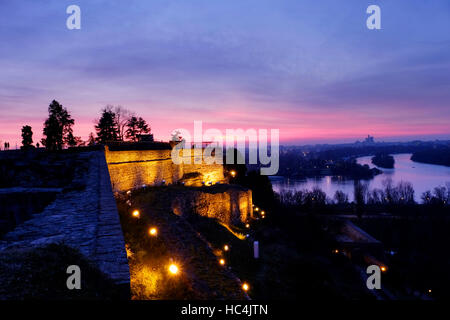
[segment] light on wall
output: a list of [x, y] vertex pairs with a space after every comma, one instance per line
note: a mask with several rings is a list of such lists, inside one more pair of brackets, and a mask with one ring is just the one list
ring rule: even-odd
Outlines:
[[175, 264], [171, 264], [168, 269], [170, 273], [174, 275], [178, 274], [179, 270], [178, 266]]
[[157, 228], [153, 227], [149, 229], [149, 234], [152, 236], [156, 236], [157, 234]]
[[132, 213], [132, 216], [136, 218], [139, 218], [140, 216], [140, 212], [138, 210], [134, 210]]

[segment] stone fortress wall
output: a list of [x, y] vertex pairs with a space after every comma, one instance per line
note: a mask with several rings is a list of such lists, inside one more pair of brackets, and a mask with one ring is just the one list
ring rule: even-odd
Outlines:
[[189, 213], [193, 213], [216, 219], [227, 225], [234, 224], [247, 221], [253, 215], [251, 190], [231, 185], [226, 185], [227, 181], [224, 177], [224, 168], [222, 164], [194, 163], [198, 155], [193, 152], [182, 160], [190, 159], [190, 164], [185, 162], [176, 165], [171, 159], [171, 147], [167, 144], [166, 148], [161, 150], [123, 150], [119, 148], [113, 151], [106, 147], [105, 154], [109, 169], [113, 191], [123, 192], [144, 186], [153, 186], [170, 185], [183, 183], [184, 186], [202, 187], [206, 185], [207, 187], [182, 190], [178, 189], [174, 192], [170, 192], [170, 197], [166, 197], [165, 201], [171, 203], [166, 203], [174, 213], [182, 215]]
[[251, 190], [235, 185], [222, 185], [212, 187], [190, 190], [176, 194], [171, 197], [171, 210], [176, 214], [181, 216], [188, 215], [193, 213], [202, 216], [210, 218], [214, 218], [226, 225], [233, 225], [247, 222], [247, 220], [253, 217], [252, 196]]
[[[224, 177], [223, 164], [174, 164], [171, 159], [171, 148], [163, 147], [150, 150], [127, 150], [113, 151], [106, 147], [104, 153], [101, 148], [70, 151], [54, 155], [55, 161], [51, 160], [52, 155], [41, 150], [27, 154], [19, 152], [4, 153], [0, 159], [1, 169], [12, 174], [7, 180], [23, 184], [0, 186], [0, 199], [13, 199], [0, 207], [0, 225], [5, 225], [0, 234], [0, 252], [11, 249], [37, 247], [52, 243], [63, 243], [77, 249], [127, 292], [129, 288], [130, 278], [124, 239], [113, 191], [126, 191], [143, 185], [156, 186], [171, 184], [181, 184], [166, 193], [168, 209], [177, 214], [182, 215], [194, 213], [216, 219], [227, 225], [245, 221], [253, 215], [251, 190], [228, 184]], [[29, 156], [28, 162], [19, 167], [19, 160]], [[68, 168], [76, 168], [74, 174], [69, 174]], [[29, 171], [35, 166], [39, 167], [37, 172]], [[38, 177], [28, 181], [22, 177]], [[44, 193], [49, 199], [42, 203]], [[17, 202], [23, 205], [10, 205]], [[161, 191], [165, 188], [155, 188]]]
[[114, 191], [126, 191], [135, 188], [140, 188], [142, 185], [153, 186], [174, 184], [182, 182], [187, 186], [201, 186], [203, 182], [207, 184], [225, 183], [225, 181], [222, 164], [195, 164], [193, 151], [191, 157], [191, 164], [186, 163], [176, 164], [172, 161], [171, 154], [171, 149], [155, 150], [123, 150], [113, 151], [106, 147], [105, 154], [108, 165], [111, 178], [112, 187]]
[[[14, 196], [16, 201], [28, 200], [27, 215], [19, 218], [14, 228], [0, 237], [0, 256], [3, 250], [38, 247], [53, 243], [63, 243], [78, 250], [123, 289], [124, 295], [128, 295], [130, 278], [124, 240], [118, 212], [111, 186], [108, 169], [103, 151], [92, 151], [72, 154], [60, 154], [58, 163], [48, 166], [48, 170], [57, 170], [64, 173], [63, 165], [71, 163], [71, 159], [75, 159], [77, 164], [86, 168], [80, 171], [69, 184], [63, 186], [59, 189], [48, 189], [40, 187], [28, 188], [2, 188], [0, 193], [3, 197]], [[40, 208], [40, 202], [34, 201], [30, 194], [36, 193], [40, 195], [50, 191], [53, 197], [44, 209]], [[18, 217], [16, 212], [1, 211], [0, 218]], [[30, 163], [39, 163], [37, 159], [31, 159]], [[49, 158], [48, 154], [43, 156], [44, 160]], [[16, 157], [24, 157], [19, 152]]]

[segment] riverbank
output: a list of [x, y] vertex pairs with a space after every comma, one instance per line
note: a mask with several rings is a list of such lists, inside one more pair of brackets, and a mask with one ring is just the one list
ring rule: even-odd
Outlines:
[[412, 154], [411, 159], [413, 161], [417, 162], [437, 165], [441, 165], [445, 166], [450, 167], [450, 148], [437, 148], [439, 149], [435, 149], [429, 150], [416, 152]]

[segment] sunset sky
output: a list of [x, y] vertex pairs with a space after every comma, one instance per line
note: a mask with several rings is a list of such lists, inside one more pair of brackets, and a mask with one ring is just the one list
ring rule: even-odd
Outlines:
[[[194, 120], [202, 120], [205, 128], [254, 128], [279, 129], [281, 142], [288, 144], [303, 144], [321, 142], [351, 142], [370, 134], [379, 140], [450, 139], [450, 0], [365, 1], [361, 0], [348, 1], [182, 0], [72, 1], [0, 0], [0, 140], [20, 144], [20, 130], [23, 125], [32, 125], [35, 143], [40, 138], [49, 103], [55, 98], [68, 109], [75, 120], [75, 134], [85, 139], [94, 128], [94, 121], [106, 104], [121, 105], [149, 121], [156, 139], [167, 140], [172, 130], [179, 127], [192, 129]], [[366, 26], [366, 9], [371, 3], [381, 6], [381, 30], [368, 30]], [[81, 30], [67, 30], [66, 25], [66, 7], [72, 4], [81, 6]]]

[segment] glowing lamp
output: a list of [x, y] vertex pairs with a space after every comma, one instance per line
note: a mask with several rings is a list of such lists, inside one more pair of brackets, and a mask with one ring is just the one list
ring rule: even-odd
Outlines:
[[432, 290], [430, 289], [428, 289], [428, 293], [432, 293]]
[[220, 265], [225, 265], [225, 260], [224, 259], [220, 259], [219, 261]]
[[174, 275], [178, 274], [179, 270], [178, 266], [174, 264], [171, 264], [169, 267], [169, 272]]
[[139, 218], [140, 214], [141, 213], [137, 210], [135, 210], [132, 212], [132, 216], [136, 218]]
[[233, 176], [231, 177], [234, 177], [236, 176], [236, 171], [232, 170], [234, 171], [232, 171], [229, 173]]
[[157, 229], [154, 227], [153, 227], [149, 229], [149, 234], [152, 236], [156, 236], [157, 234]]
[[229, 251], [229, 246], [227, 245], [224, 246], [224, 251]]
[[265, 215], [265, 211], [262, 211], [261, 214], [264, 215]]
[[257, 207], [256, 206], [255, 211], [259, 211], [259, 208]]
[[380, 268], [382, 272], [386, 272], [387, 271], [387, 267], [383, 266], [380, 267], [382, 268]]
[[242, 286], [242, 289], [247, 292], [250, 288], [248, 284], [246, 283], [245, 282]]
[[335, 254], [338, 254], [339, 252], [338, 248], [337, 250], [336, 248], [334, 251]]
[[245, 226], [246, 228], [250, 228], [250, 224], [247, 223]]

